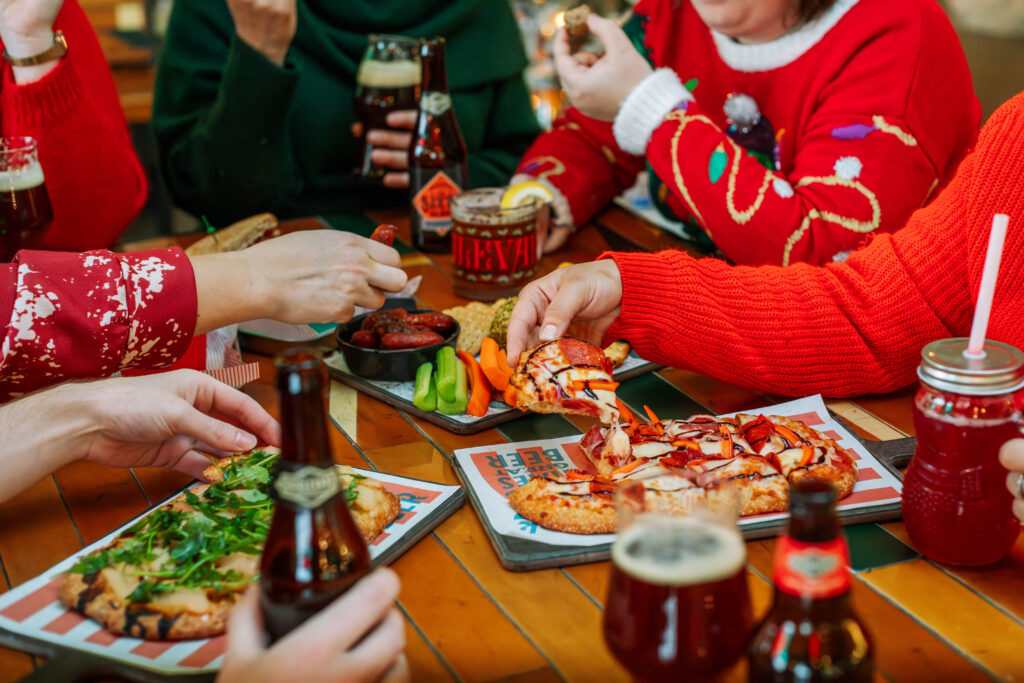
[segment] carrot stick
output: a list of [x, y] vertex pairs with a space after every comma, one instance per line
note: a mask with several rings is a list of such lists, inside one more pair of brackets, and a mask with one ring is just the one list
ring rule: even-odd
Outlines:
[[467, 406], [467, 414], [482, 418], [486, 414], [491, 398], [490, 384], [480, 365], [471, 354], [465, 351], [457, 351], [457, 358], [465, 365], [471, 388], [471, 392]]
[[646, 403], [643, 407], [645, 412], [646, 413], [651, 424], [655, 429], [659, 435], [664, 434], [664, 429], [660, 423], [661, 422], [654, 412]]
[[735, 455], [735, 448], [731, 433], [726, 425], [723, 424], [719, 426], [719, 432], [724, 436], [723, 457], [728, 458], [733, 458]]
[[627, 422], [630, 427], [635, 429], [639, 424], [635, 417], [629, 409], [620, 399], [616, 398], [616, 404], [619, 410], [621, 418]]
[[507, 364], [507, 357], [504, 350], [500, 349], [496, 341], [490, 337], [486, 337], [482, 340], [480, 354], [480, 365], [487, 379], [496, 390], [503, 392], [508, 384], [508, 380], [513, 371]]
[[511, 407], [518, 407], [516, 403], [515, 387], [511, 384], [508, 384], [505, 389], [502, 393], [503, 400]]

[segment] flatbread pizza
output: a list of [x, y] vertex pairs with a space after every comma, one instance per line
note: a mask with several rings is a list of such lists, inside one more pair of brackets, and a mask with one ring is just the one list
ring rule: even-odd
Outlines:
[[[97, 621], [114, 634], [153, 640], [174, 640], [213, 637], [225, 632], [228, 615], [242, 593], [258, 576], [260, 555], [274, 509], [268, 488], [279, 449], [265, 448], [221, 460], [203, 472], [208, 483], [191, 488], [123, 532], [110, 545], [81, 558], [63, 578], [59, 590], [60, 602]], [[400, 501], [377, 481], [345, 467], [337, 468], [357, 525], [367, 542], [373, 540], [400, 512]]]

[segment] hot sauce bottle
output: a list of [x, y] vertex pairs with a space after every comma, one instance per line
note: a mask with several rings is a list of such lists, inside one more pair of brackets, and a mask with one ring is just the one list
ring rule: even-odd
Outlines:
[[999, 448], [1009, 439], [1019, 436], [1020, 414], [1014, 398], [1024, 383], [1024, 353], [1001, 342], [985, 341], [982, 356], [973, 358], [965, 354], [969, 340], [964, 337], [936, 341], [924, 347], [918, 373], [921, 383], [915, 399], [913, 416], [918, 444], [904, 479], [902, 513], [911, 542], [922, 553], [935, 561], [961, 565], [982, 565], [997, 561], [1010, 551], [1021, 528], [1012, 511], [1012, 496], [1005, 486], [1007, 472], [998, 461]]
[[286, 350], [276, 361], [282, 428], [282, 451], [271, 489], [276, 505], [261, 559], [260, 598], [266, 630], [273, 643], [329, 604], [370, 570], [369, 552], [348, 508], [346, 493], [336, 471], [327, 432], [327, 370], [319, 354], [311, 349]]
[[467, 149], [456, 119], [449, 90], [444, 58], [445, 38], [422, 40], [420, 51], [422, 74], [421, 79], [422, 89], [409, 157], [412, 237], [415, 247], [425, 252], [450, 252], [452, 219], [449, 200], [467, 188]]
[[793, 483], [790, 495], [790, 519], [786, 534], [777, 539], [773, 573], [774, 599], [769, 613], [757, 628], [749, 649], [749, 676], [751, 681], [776, 683], [840, 681], [851, 682], [872, 682], [873, 661], [871, 639], [850, 605], [851, 579], [848, 548], [835, 511], [835, 490], [829, 482], [810, 479]]

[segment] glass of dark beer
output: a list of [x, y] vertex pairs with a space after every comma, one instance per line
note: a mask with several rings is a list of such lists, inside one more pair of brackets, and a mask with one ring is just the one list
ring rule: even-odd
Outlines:
[[739, 496], [735, 488], [727, 485], [710, 491], [697, 487], [684, 474], [669, 473], [632, 481], [617, 490], [618, 534], [612, 548], [613, 567], [604, 615], [604, 638], [611, 652], [637, 681], [674, 680], [709, 681], [735, 663], [745, 651], [753, 623], [745, 571], [746, 546], [736, 526]]
[[0, 137], [0, 262], [10, 262], [20, 249], [38, 249], [54, 218], [39, 159], [36, 139], [29, 137], [5, 137]]
[[387, 129], [386, 117], [392, 111], [417, 109], [421, 76], [421, 69], [417, 61], [418, 40], [402, 36], [371, 34], [357, 72], [354, 99], [355, 112], [362, 125], [361, 150], [356, 171], [357, 175], [376, 180], [382, 179], [386, 170], [373, 164], [371, 158], [373, 146], [366, 141], [367, 131], [374, 129]]

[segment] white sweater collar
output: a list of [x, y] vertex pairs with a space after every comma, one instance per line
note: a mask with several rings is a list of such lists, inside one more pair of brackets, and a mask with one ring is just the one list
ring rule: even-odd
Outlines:
[[816, 19], [790, 32], [771, 42], [749, 45], [737, 43], [729, 37], [711, 29], [712, 36], [720, 56], [727, 65], [736, 70], [746, 72], [767, 71], [785, 66], [797, 59], [813, 46], [856, 4], [857, 0], [838, 0], [827, 11]]

